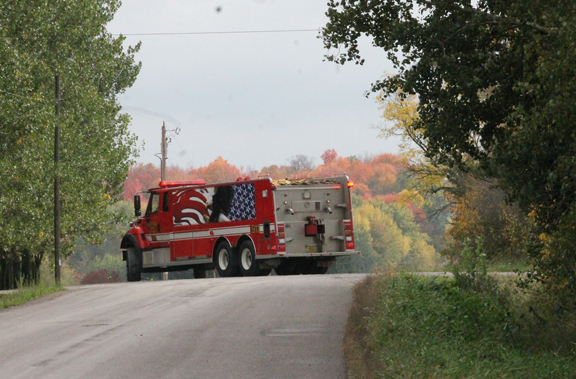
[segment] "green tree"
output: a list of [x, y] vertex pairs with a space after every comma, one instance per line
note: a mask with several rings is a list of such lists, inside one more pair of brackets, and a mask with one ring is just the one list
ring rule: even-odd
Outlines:
[[576, 94], [576, 48], [576, 4], [565, 1], [518, 1], [482, 0], [478, 1], [378, 0], [331, 0], [327, 14], [329, 20], [323, 31], [324, 44], [328, 49], [339, 48], [338, 54], [328, 55], [328, 60], [344, 63], [350, 61], [362, 64], [358, 41], [362, 34], [372, 37], [374, 45], [386, 50], [398, 73], [374, 83], [372, 91], [382, 91], [384, 96], [396, 93], [419, 95], [418, 118], [414, 129], [419, 130], [426, 147], [426, 155], [435, 162], [464, 170], [473, 167], [498, 180], [510, 200], [517, 201], [522, 211], [535, 219], [536, 227], [530, 250], [534, 265], [534, 277], [541, 280], [563, 305], [573, 307], [573, 303], [562, 300], [576, 297], [576, 274], [569, 260], [561, 258], [576, 254], [566, 252], [567, 246], [575, 246], [565, 239], [575, 234], [565, 234], [571, 227], [576, 209], [576, 183], [574, 179], [576, 142], [573, 126], [576, 122], [575, 100]]
[[140, 46], [123, 48], [123, 37], [114, 37], [106, 31], [106, 24], [111, 21], [121, 2], [113, 0], [67, 1], [59, 0], [48, 2], [34, 0], [25, 2], [10, 0], [0, 3], [0, 59], [3, 63], [0, 74], [0, 223], [4, 237], [0, 245], [0, 285], [11, 288], [16, 285], [19, 270], [3, 271], [2, 267], [22, 266], [20, 257], [25, 250], [33, 255], [38, 266], [53, 246], [52, 218], [53, 212], [53, 149], [54, 127], [57, 121], [54, 115], [54, 75], [61, 74], [61, 148], [59, 174], [61, 178], [62, 228], [62, 249], [64, 257], [70, 253], [77, 237], [96, 238], [109, 224], [108, 206], [119, 199], [131, 158], [135, 153], [135, 137], [128, 132], [129, 116], [122, 113], [116, 96], [133, 84], [140, 69], [133, 59]]

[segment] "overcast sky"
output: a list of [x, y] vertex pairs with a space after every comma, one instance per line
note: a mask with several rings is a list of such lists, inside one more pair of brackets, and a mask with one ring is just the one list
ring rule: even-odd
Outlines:
[[[153, 155], [160, 153], [161, 125], [164, 120], [168, 129], [180, 128], [180, 134], [172, 137], [168, 150], [168, 164], [190, 167], [204, 166], [221, 156], [232, 164], [255, 169], [274, 164], [286, 164], [291, 157], [302, 154], [315, 158], [315, 163], [321, 163], [320, 155], [327, 149], [334, 149], [342, 156], [374, 154], [398, 151], [397, 142], [380, 139], [374, 126], [382, 122], [374, 94], [367, 99], [364, 95], [372, 83], [392, 68], [383, 51], [372, 47], [367, 39], [361, 49], [367, 61], [363, 66], [348, 64], [341, 66], [322, 60], [326, 52], [317, 32], [141, 36], [128, 36], [125, 43], [130, 46], [142, 41], [142, 48], [136, 59], [142, 62], [142, 69], [134, 86], [119, 98], [124, 110], [133, 116], [132, 131], [146, 144], [137, 161], [159, 165], [159, 159]], [[123, 5], [107, 28], [113, 34], [214, 32], [318, 29], [326, 24], [326, 0], [123, 0]]]

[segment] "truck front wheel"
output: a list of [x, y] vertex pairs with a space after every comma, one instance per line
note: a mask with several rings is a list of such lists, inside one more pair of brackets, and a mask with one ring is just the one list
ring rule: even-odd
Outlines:
[[127, 279], [128, 282], [135, 282], [141, 280], [141, 266], [140, 257], [141, 255], [137, 249], [133, 247], [127, 249], [126, 257]]
[[237, 258], [229, 244], [225, 241], [219, 243], [216, 249], [214, 256], [214, 261], [218, 274], [222, 277], [229, 277], [236, 276], [238, 272], [238, 262]]

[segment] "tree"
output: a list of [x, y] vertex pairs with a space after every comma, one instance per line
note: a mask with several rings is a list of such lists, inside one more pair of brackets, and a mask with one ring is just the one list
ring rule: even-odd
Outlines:
[[258, 176], [263, 176], [268, 175], [271, 179], [275, 180], [288, 178], [289, 174], [289, 167], [285, 166], [270, 165], [272, 166], [267, 166], [262, 168], [259, 173]]
[[144, 191], [158, 186], [161, 177], [160, 168], [155, 166], [151, 163], [146, 164], [140, 163], [136, 163], [129, 168], [126, 179], [124, 183], [124, 189], [123, 196], [126, 201], [133, 201], [133, 196], [140, 191]]
[[192, 170], [193, 179], [202, 179], [206, 181], [206, 183], [217, 183], [234, 181], [243, 174], [241, 170], [237, 167], [228, 163], [228, 161], [219, 156], [207, 166], [201, 167], [196, 170]]
[[345, 51], [327, 58], [342, 63], [349, 61], [363, 62], [358, 49], [358, 37], [364, 33], [374, 38], [374, 44], [386, 50], [399, 73], [376, 82], [373, 91], [383, 91], [385, 96], [401, 90], [407, 94], [418, 94], [420, 103], [416, 130], [422, 129], [428, 156], [450, 165], [460, 164], [465, 156], [479, 162], [490, 174], [502, 177], [511, 196], [518, 198], [525, 207], [541, 204], [550, 211], [539, 211], [539, 217], [548, 224], [558, 221], [567, 206], [556, 208], [553, 203], [572, 195], [576, 187], [561, 183], [570, 166], [563, 157], [570, 154], [575, 141], [566, 128], [571, 128], [575, 117], [572, 108], [575, 82], [565, 79], [574, 77], [576, 68], [566, 62], [576, 54], [571, 45], [576, 29], [572, 23], [576, 8], [572, 3], [553, 1], [543, 4], [538, 1], [479, 1], [475, 7], [470, 1], [460, 3], [444, 0], [432, 2], [422, 0], [402, 1], [330, 1], [328, 13], [329, 21], [323, 32], [326, 48], [343, 47]]
[[377, 82], [372, 86], [372, 91], [383, 91], [384, 96], [396, 93], [418, 95], [419, 103], [416, 130], [421, 130], [427, 156], [437, 163], [466, 170], [470, 167], [484, 171], [487, 176], [496, 178], [510, 200], [517, 201], [522, 211], [535, 219], [536, 227], [531, 252], [535, 269], [534, 276], [547, 284], [549, 289], [560, 298], [569, 299], [576, 295], [576, 272], [569, 268], [571, 260], [553, 258], [567, 256], [568, 236], [561, 232], [569, 230], [576, 211], [576, 183], [574, 179], [576, 142], [573, 126], [576, 122], [575, 98], [576, 94], [576, 74], [574, 41], [576, 36], [576, 4], [564, 1], [510, 1], [488, 0], [455, 2], [446, 0], [330, 1], [327, 14], [329, 21], [322, 32], [326, 48], [339, 48], [339, 54], [328, 55], [328, 60], [344, 63], [348, 61], [363, 63], [358, 46], [358, 38], [363, 34], [373, 37], [373, 44], [386, 50], [398, 73]]
[[38, 266], [53, 246], [52, 220], [53, 208], [53, 141], [55, 120], [54, 111], [54, 76], [61, 73], [61, 154], [58, 174], [61, 178], [61, 211], [62, 251], [64, 256], [70, 254], [78, 236], [95, 239], [105, 228], [109, 219], [108, 206], [120, 199], [131, 156], [135, 155], [135, 137], [128, 132], [129, 116], [122, 113], [116, 96], [133, 84], [140, 69], [133, 59], [140, 46], [124, 49], [122, 37], [114, 37], [105, 30], [120, 5], [118, 0], [95, 0], [76, 2], [59, 0], [48, 2], [34, 0], [26, 2], [10, 0], [0, 4], [0, 59], [4, 62], [0, 74], [0, 181], [0, 223], [4, 237], [0, 245], [0, 286], [11, 288], [18, 282], [18, 271], [1, 269], [9, 266], [24, 267], [23, 256], [33, 255], [32, 275], [36, 275]]
[[300, 175], [307, 176], [310, 171], [314, 168], [314, 158], [301, 154], [292, 157], [289, 161], [289, 165], [292, 170], [291, 175]]
[[330, 150], [326, 150], [321, 156], [321, 160], [322, 159], [325, 165], [327, 165], [330, 163], [335, 161], [338, 156], [337, 152], [333, 149], [328, 149]]

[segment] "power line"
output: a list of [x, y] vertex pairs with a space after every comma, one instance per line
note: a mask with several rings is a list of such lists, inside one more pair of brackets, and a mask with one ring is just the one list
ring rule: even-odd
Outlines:
[[198, 35], [221, 34], [247, 34], [270, 33], [281, 33], [304, 32], [318, 32], [320, 29], [293, 29], [289, 30], [251, 30], [245, 31], [218, 31], [196, 32], [177, 32], [155, 33], [131, 33], [111, 34], [114, 36], [158, 36], [181, 35]]
[[186, 151], [181, 145], [178, 140], [174, 137], [173, 137], [175, 141], [185, 154], [189, 161], [191, 165], [192, 168], [194, 165], [191, 159], [188, 155]]

